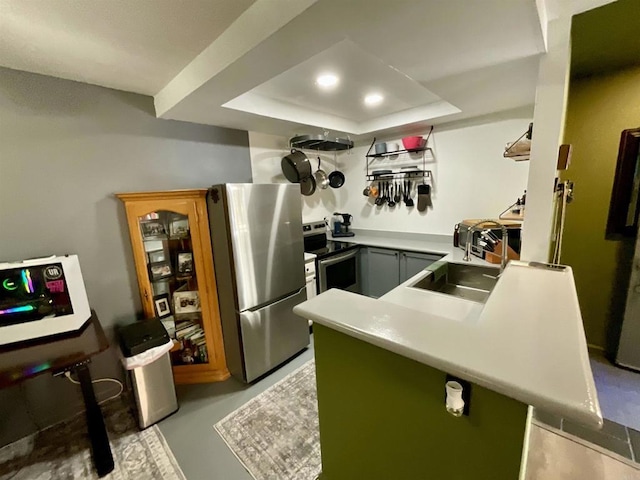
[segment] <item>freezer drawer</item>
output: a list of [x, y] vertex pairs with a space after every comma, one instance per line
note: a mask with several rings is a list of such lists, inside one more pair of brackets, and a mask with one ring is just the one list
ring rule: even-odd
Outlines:
[[309, 329], [307, 320], [301, 318], [293, 313], [293, 307], [307, 300], [306, 287], [302, 287], [299, 291], [292, 295], [259, 309], [240, 312], [240, 325], [243, 344], [246, 382], [250, 382], [282, 363], [309, 345]]

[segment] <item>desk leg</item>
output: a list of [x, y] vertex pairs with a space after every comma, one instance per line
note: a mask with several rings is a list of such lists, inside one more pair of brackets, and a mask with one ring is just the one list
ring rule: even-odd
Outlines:
[[89, 369], [87, 365], [83, 364], [75, 368], [76, 373], [80, 382], [86, 410], [86, 418], [89, 436], [91, 441], [91, 448], [93, 461], [99, 477], [103, 477], [109, 473], [114, 469], [114, 463], [107, 433], [101, 410], [96, 400]]

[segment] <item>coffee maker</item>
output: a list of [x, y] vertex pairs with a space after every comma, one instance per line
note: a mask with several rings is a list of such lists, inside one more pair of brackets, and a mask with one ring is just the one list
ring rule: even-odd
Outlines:
[[349, 231], [349, 227], [351, 224], [352, 215], [346, 213], [342, 213], [334, 212], [332, 219], [332, 237], [352, 237], [356, 233]]

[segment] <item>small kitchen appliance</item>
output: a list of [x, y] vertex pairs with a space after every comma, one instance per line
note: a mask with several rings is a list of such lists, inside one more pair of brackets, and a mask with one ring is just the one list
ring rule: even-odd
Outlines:
[[332, 224], [331, 229], [332, 233], [332, 237], [349, 237], [356, 236], [354, 232], [349, 231], [349, 227], [351, 224], [352, 215], [346, 213], [342, 213], [334, 212], [332, 219]]
[[66, 256], [53, 256], [0, 264], [0, 345], [54, 335], [78, 330], [92, 317], [80, 268], [78, 257], [74, 254]]

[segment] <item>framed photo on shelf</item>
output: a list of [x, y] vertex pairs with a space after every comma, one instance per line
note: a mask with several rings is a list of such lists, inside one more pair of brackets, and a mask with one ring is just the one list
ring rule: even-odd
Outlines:
[[169, 224], [169, 236], [174, 239], [185, 238], [189, 237], [189, 221], [187, 217], [181, 216], [173, 217]]
[[158, 219], [152, 219], [150, 220], [144, 220], [140, 221], [140, 224], [142, 236], [144, 241], [150, 240], [154, 240], [163, 239], [167, 237], [167, 233], [164, 224]]
[[178, 252], [176, 266], [177, 274], [181, 276], [191, 276], [194, 270], [193, 263], [193, 252]]
[[200, 301], [198, 291], [177, 291], [173, 293], [174, 305], [174, 309], [176, 314], [181, 314], [196, 313], [201, 311]]
[[169, 277], [173, 274], [170, 263], [166, 261], [161, 262], [151, 263], [148, 267], [151, 280], [154, 281], [165, 278]]
[[161, 318], [161, 322], [167, 331], [168, 335], [172, 338], [175, 339], [176, 333], [176, 329], [175, 320], [173, 316], [169, 315], [169, 316]]
[[148, 255], [149, 263], [153, 263], [164, 262], [166, 259], [166, 255], [164, 250], [159, 250], [155, 251], [152, 251], [148, 252]]
[[168, 278], [153, 282], [153, 291], [155, 295], [165, 294], [170, 294], [171, 282], [171, 277]]
[[170, 300], [168, 294], [164, 293], [165, 294], [156, 295], [153, 297], [154, 301], [154, 306], [155, 312], [157, 317], [163, 319], [161, 318], [167, 317], [171, 315]]

